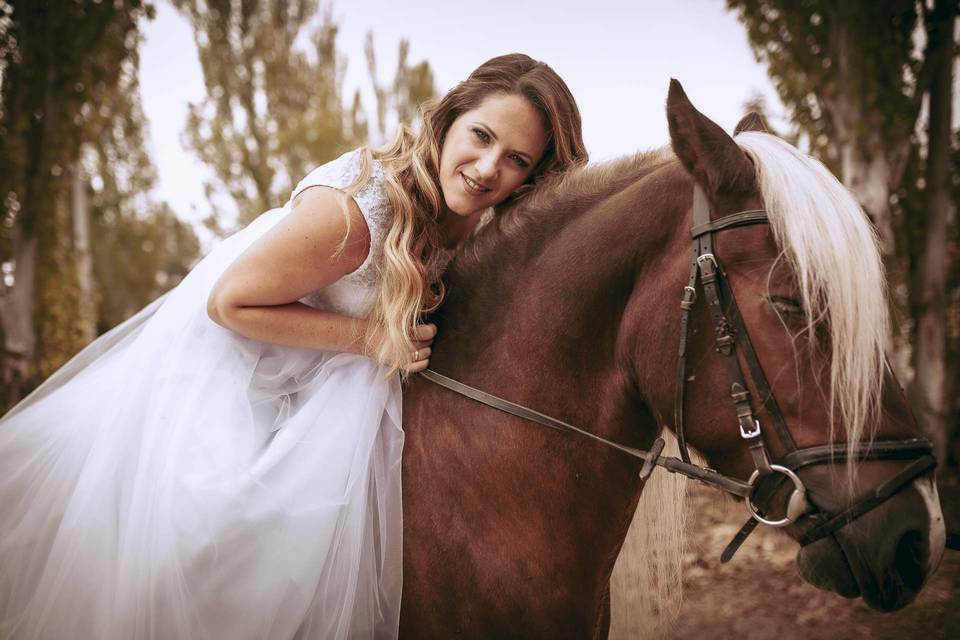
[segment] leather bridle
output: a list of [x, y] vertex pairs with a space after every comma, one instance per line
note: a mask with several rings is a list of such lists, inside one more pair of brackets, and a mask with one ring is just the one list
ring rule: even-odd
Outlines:
[[[930, 442], [919, 438], [858, 443], [851, 448], [845, 443], [821, 445], [799, 449], [791, 435], [752, 344], [734, 295], [719, 260], [715, 245], [715, 234], [722, 230], [757, 224], [770, 224], [765, 210], [747, 210], [711, 220], [708, 201], [700, 186], [695, 184], [693, 203], [693, 256], [689, 280], [681, 299], [681, 333], [678, 360], [675, 408], [675, 430], [682, 460], [690, 462], [683, 422], [687, 338], [690, 312], [696, 301], [698, 279], [702, 286], [715, 336], [716, 351], [723, 356], [730, 384], [729, 394], [734, 404], [740, 435], [750, 451], [755, 468], [747, 482], [753, 489], [744, 499], [750, 517], [721, 555], [722, 562], [728, 561], [759, 523], [782, 528], [806, 516], [807, 522], [797, 538], [801, 545], [807, 545], [831, 534], [893, 496], [936, 465]], [[861, 496], [837, 513], [830, 513], [813, 502], [797, 473], [804, 467], [847, 461], [851, 453], [858, 463], [867, 460], [915, 460], [870, 493]], [[785, 454], [776, 464], [772, 463], [755, 414], [750, 391], [737, 356], [738, 345], [749, 370], [760, 404], [766, 411]], [[756, 504], [762, 481], [769, 479], [764, 492], [768, 497], [787, 479], [793, 484], [784, 517], [775, 520], [766, 518]]]
[[[684, 288], [681, 303], [681, 332], [678, 356], [675, 408], [675, 430], [681, 458], [663, 456], [664, 440], [658, 437], [649, 451], [625, 446], [523, 406], [476, 389], [428, 369], [420, 373], [430, 381], [489, 406], [546, 426], [579, 434], [643, 460], [640, 477], [645, 482], [657, 465], [743, 498], [750, 517], [723, 552], [721, 561], [728, 561], [759, 523], [781, 528], [804, 518], [804, 527], [796, 534], [800, 545], [807, 545], [832, 534], [893, 496], [936, 466], [930, 442], [922, 438], [874, 441], [849, 447], [846, 443], [827, 444], [797, 449], [755, 352], [715, 248], [715, 234], [720, 231], [749, 225], [769, 223], [766, 210], [746, 210], [711, 221], [709, 204], [701, 188], [695, 185], [693, 202], [693, 256], [688, 284]], [[698, 281], [701, 286], [715, 333], [716, 350], [724, 357], [730, 383], [729, 394], [734, 405], [739, 433], [750, 451], [755, 468], [748, 480], [744, 481], [692, 463], [686, 442], [683, 417], [686, 374], [686, 357], [690, 313], [697, 301]], [[846, 462], [852, 455], [857, 462], [869, 460], [913, 460], [906, 467], [875, 489], [859, 497], [837, 512], [823, 509], [808, 493], [798, 473], [811, 466]], [[772, 464], [753, 405], [752, 397], [737, 356], [739, 344], [761, 405], [768, 415], [785, 454]], [[759, 505], [770, 498], [786, 480], [793, 484], [784, 518], [768, 519]]]

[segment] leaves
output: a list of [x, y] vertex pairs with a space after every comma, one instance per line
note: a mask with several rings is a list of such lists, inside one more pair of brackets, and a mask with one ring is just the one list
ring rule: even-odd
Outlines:
[[757, 59], [768, 67], [768, 72], [783, 102], [791, 111], [791, 118], [809, 138], [812, 151], [839, 173], [840, 147], [844, 141], [880, 133], [886, 146], [891, 148], [912, 132], [917, 115], [917, 80], [922, 64], [922, 51], [917, 51], [913, 38], [918, 19], [915, 0], [891, 0], [876, 3], [848, 2], [841, 0], [727, 0], [727, 7], [735, 11], [747, 29], [750, 43]]
[[[287, 200], [297, 181], [313, 168], [367, 141], [369, 128], [358, 91], [349, 107], [345, 106], [342, 84], [345, 61], [336, 48], [337, 28], [328, 9], [318, 15], [316, 1], [249, 0], [245, 2], [174, 0], [174, 5], [192, 21], [208, 94], [203, 101], [189, 106], [187, 141], [200, 158], [213, 169], [215, 179], [205, 186], [215, 212], [220, 210], [213, 201], [224, 193], [236, 204], [240, 225]], [[377, 103], [379, 137], [390, 114], [398, 114], [401, 121], [412, 121], [421, 100], [434, 96], [433, 73], [425, 61], [411, 67], [408, 63], [408, 43], [401, 42], [398, 69], [392, 86], [381, 86], [376, 79], [372, 34], [368, 36], [367, 52]], [[214, 218], [207, 225], [223, 233], [236, 226]]]
[[150, 195], [156, 183], [156, 170], [146, 150], [146, 122], [141, 105], [135, 55], [127, 72], [122, 75], [116, 91], [100, 111], [103, 122], [97, 129], [99, 137], [87, 145], [84, 162], [92, 186], [89, 195], [94, 276], [97, 294], [97, 332], [101, 333], [118, 324], [180, 281], [199, 256], [199, 242], [191, 227], [178, 219], [167, 203], [156, 203]]
[[[5, 345], [18, 344], [19, 351], [0, 354], [0, 378], [14, 390], [1, 401], [13, 402], [85, 344], [91, 333], [90, 300], [81, 300], [80, 254], [87, 248], [77, 243], [71, 207], [89, 206], [93, 217], [92, 252], [100, 263], [93, 266], [102, 301], [125, 300], [125, 304], [101, 304], [100, 330], [116, 323], [157, 293], [158, 262], [138, 265], [139, 255], [123, 253], [134, 237], [148, 233], [164, 240], [163, 273], [177, 274], [197, 255], [196, 238], [163, 207], [151, 202], [149, 194], [157, 177], [144, 145], [144, 117], [140, 108], [137, 75], [140, 22], [153, 16], [153, 6], [141, 0], [84, 0], [54, 3], [38, 0], [19, 0], [15, 5], [0, 1], [0, 69], [3, 73], [0, 119], [0, 197], [3, 204], [0, 229], [0, 262], [9, 267], [18, 248], [37, 243], [30, 265], [17, 265], [10, 273], [15, 291], [27, 292], [16, 296], [0, 287]], [[70, 188], [78, 172], [92, 178], [85, 197], [75, 197]], [[111, 276], [124, 271], [131, 277], [122, 284]]]
[[242, 224], [268, 209], [286, 201], [297, 180], [318, 164], [331, 159], [362, 142], [354, 134], [367, 131], [359, 122], [351, 121], [356, 112], [344, 108], [340, 92], [344, 65], [335, 48], [337, 29], [328, 10], [308, 37], [309, 49], [294, 47], [317, 10], [316, 2], [305, 0], [296, 2], [253, 0], [247, 2], [175, 0], [174, 4], [192, 20], [207, 91], [205, 100], [190, 105], [186, 136], [192, 149], [214, 170], [215, 182], [207, 186], [210, 194], [225, 193], [236, 203]]

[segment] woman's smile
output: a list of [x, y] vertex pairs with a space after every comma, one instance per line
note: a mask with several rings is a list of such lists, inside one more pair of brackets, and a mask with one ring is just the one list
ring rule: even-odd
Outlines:
[[465, 189], [467, 193], [479, 196], [491, 191], [491, 188], [472, 178], [461, 171], [461, 176], [465, 185]]

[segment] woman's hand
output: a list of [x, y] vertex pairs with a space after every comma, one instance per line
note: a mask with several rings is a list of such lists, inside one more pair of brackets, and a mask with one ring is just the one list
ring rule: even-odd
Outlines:
[[405, 373], [416, 373], [425, 370], [429, 364], [429, 359], [432, 352], [431, 345], [437, 333], [437, 327], [432, 324], [420, 324], [415, 329], [411, 337], [414, 345], [414, 352], [411, 353], [411, 360], [404, 368]]

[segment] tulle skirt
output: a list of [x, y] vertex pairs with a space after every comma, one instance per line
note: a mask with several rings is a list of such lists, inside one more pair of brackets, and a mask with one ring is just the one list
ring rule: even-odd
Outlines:
[[371, 360], [357, 356], [281, 347], [247, 340], [213, 323], [206, 315], [206, 297], [219, 275], [246, 247], [280, 219], [286, 210], [273, 210], [224, 242], [200, 263], [177, 288], [86, 348], [0, 421], [0, 639], [304, 639], [396, 637], [402, 580], [400, 460], [403, 441], [399, 382]]

